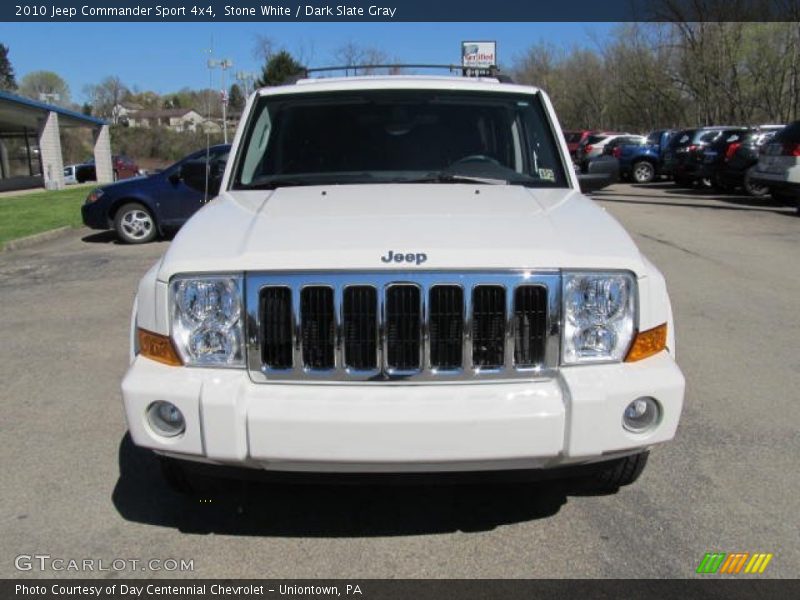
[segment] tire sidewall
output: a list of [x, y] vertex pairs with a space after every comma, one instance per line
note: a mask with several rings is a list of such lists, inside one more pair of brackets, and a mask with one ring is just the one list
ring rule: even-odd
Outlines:
[[746, 194], [752, 197], [764, 197], [769, 193], [769, 189], [765, 186], [757, 186], [752, 183], [749, 173], [746, 173], [744, 177], [743, 184], [743, 188]]
[[[641, 161], [634, 163], [632, 169], [632, 173], [631, 175], [634, 182], [640, 184], [645, 184], [650, 183], [654, 180], [655, 176], [655, 170], [653, 166], [650, 162], [646, 161]], [[645, 167], [648, 169], [649, 175], [646, 179], [640, 179], [637, 175], [637, 170], [641, 167]]]
[[[155, 219], [149, 209], [145, 206], [139, 203], [126, 203], [117, 210], [114, 220], [114, 228], [119, 239], [126, 244], [141, 244], [153, 241], [157, 236], [157, 227]], [[123, 228], [121, 223], [124, 215], [133, 211], [143, 211], [148, 215], [152, 223], [152, 227], [150, 231], [146, 236], [139, 238], [134, 238], [128, 235]]]

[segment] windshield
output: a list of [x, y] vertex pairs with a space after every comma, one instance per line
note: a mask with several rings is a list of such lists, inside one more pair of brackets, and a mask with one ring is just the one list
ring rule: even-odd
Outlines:
[[263, 96], [259, 99], [246, 130], [235, 169], [233, 189], [267, 189], [283, 185], [307, 185], [349, 183], [461, 182], [467, 180], [478, 183], [522, 185], [540, 187], [566, 187], [566, 178], [552, 131], [538, 96], [441, 91], [378, 91]]

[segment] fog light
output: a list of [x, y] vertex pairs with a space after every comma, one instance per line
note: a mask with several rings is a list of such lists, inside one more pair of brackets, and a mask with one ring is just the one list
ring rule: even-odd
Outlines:
[[166, 437], [174, 437], [181, 434], [185, 431], [185, 421], [181, 411], [174, 404], [164, 401], [157, 401], [150, 404], [147, 410], [147, 418], [152, 428], [158, 433]]
[[629, 404], [625, 409], [623, 415], [623, 424], [626, 430], [636, 433], [642, 433], [654, 427], [658, 422], [660, 418], [660, 407], [657, 401], [650, 397], [640, 397]]

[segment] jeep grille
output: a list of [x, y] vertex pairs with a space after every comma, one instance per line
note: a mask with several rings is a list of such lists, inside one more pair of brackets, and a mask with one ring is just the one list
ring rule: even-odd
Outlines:
[[257, 382], [324, 381], [398, 382], [518, 379], [550, 376], [558, 361], [560, 312], [560, 276], [554, 272], [470, 272], [382, 271], [378, 272], [352, 272], [266, 273], [249, 275], [246, 282], [248, 363], [252, 378]]

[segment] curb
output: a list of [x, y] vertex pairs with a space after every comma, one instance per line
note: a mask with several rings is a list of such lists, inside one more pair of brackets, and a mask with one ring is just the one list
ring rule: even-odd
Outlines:
[[31, 247], [39, 244], [48, 241], [61, 237], [70, 232], [76, 229], [68, 225], [58, 228], [6, 242], [3, 246], [1, 252], [13, 251]]

